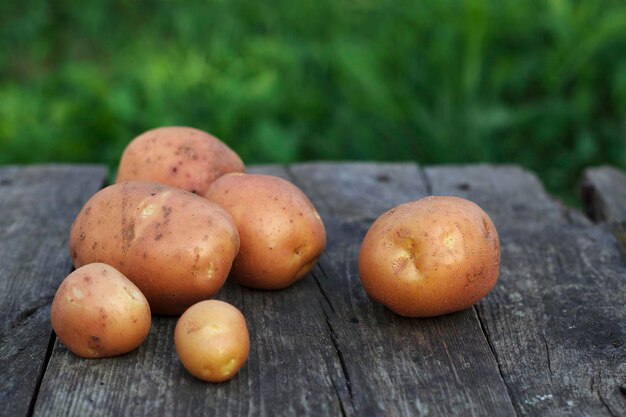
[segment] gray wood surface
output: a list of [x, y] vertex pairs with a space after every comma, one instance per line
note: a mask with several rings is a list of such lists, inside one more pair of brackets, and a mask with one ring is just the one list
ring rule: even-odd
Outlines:
[[[357, 268], [357, 254], [362, 240], [373, 219], [398, 204], [424, 197], [428, 190], [416, 165], [378, 164], [301, 164], [289, 168], [295, 183], [299, 185], [318, 207], [329, 229], [329, 247], [312, 274], [326, 298], [326, 320], [342, 362], [350, 395], [350, 405], [357, 415], [413, 416], [418, 415], [447, 416], [514, 416], [514, 410], [492, 353], [473, 309], [434, 319], [410, 319], [401, 317], [368, 299], [360, 284]], [[360, 183], [368, 184], [365, 191], [360, 187]]]
[[[172, 340], [175, 318], [158, 318], [146, 343], [131, 354], [103, 361], [76, 359], [57, 342], [36, 404], [35, 415], [86, 415], [106, 410], [106, 415], [265, 415], [269, 416], [292, 415], [507, 415], [513, 412], [506, 388], [500, 378], [496, 363], [473, 310], [447, 317], [427, 321], [403, 319], [368, 301], [361, 290], [355, 267], [356, 249], [372, 218], [394, 205], [426, 194], [419, 169], [413, 165], [346, 164], [317, 166], [298, 166], [287, 172], [272, 167], [258, 168], [252, 172], [268, 173], [296, 180], [318, 205], [327, 223], [330, 246], [313, 274], [287, 290], [275, 292], [249, 290], [229, 282], [219, 297], [241, 308], [247, 318], [252, 338], [252, 349], [248, 363], [236, 378], [224, 384], [212, 385], [195, 380], [182, 369], [175, 355]], [[319, 194], [309, 189], [320, 184], [328, 204], [317, 200]], [[376, 183], [385, 184], [384, 201], [376, 193]], [[366, 192], [362, 192], [359, 183], [370, 184]], [[336, 171], [342, 172], [341, 181], [334, 181]], [[338, 215], [333, 215], [333, 203], [339, 207]]]
[[[119, 416], [293, 416], [342, 415], [342, 398], [347, 394], [340, 361], [334, 348], [326, 323], [323, 308], [324, 299], [314, 279], [308, 278], [285, 290], [279, 291], [263, 291], [244, 288], [229, 281], [217, 298], [227, 301], [240, 308], [246, 317], [251, 337], [251, 350], [248, 362], [234, 379], [222, 384], [208, 384], [195, 379], [182, 368], [175, 353], [172, 334], [177, 319], [168, 317], [155, 318], [148, 340], [135, 351], [127, 355], [104, 360], [86, 360], [75, 357], [57, 341], [35, 407], [35, 416], [75, 416], [96, 415]], [[286, 173], [280, 168], [267, 167], [255, 171], [285, 177]]]
[[57, 286], [72, 268], [67, 252], [69, 227], [74, 217], [85, 201], [103, 185], [107, 172], [101, 167], [77, 166], [38, 166], [34, 167], [6, 167], [0, 169], [0, 314], [2, 320], [0, 327], [0, 416], [26, 416], [30, 414], [41, 379], [44, 372], [53, 335], [49, 320], [49, 307]]
[[586, 211], [593, 220], [604, 222], [608, 222], [626, 225], [626, 174], [613, 167], [607, 166], [591, 168], [584, 171], [581, 186], [581, 192]]
[[[4, 318], [0, 342], [0, 365], [4, 376], [0, 386], [0, 415], [75, 416], [164, 416], [168, 415], [211, 416], [362, 415], [411, 416], [626, 416], [626, 255], [606, 225], [594, 225], [578, 212], [564, 207], [549, 196], [534, 175], [514, 166], [446, 166], [423, 169], [414, 164], [338, 163], [309, 163], [285, 167], [256, 167], [249, 171], [281, 176], [298, 184], [315, 203], [326, 223], [329, 246], [311, 275], [285, 291], [248, 290], [229, 281], [217, 297], [238, 306], [245, 314], [251, 334], [251, 357], [236, 377], [224, 384], [207, 384], [192, 378], [180, 365], [173, 346], [174, 317], [155, 317], [149, 337], [141, 347], [127, 355], [103, 360], [85, 360], [72, 355], [50, 334], [49, 305], [57, 285], [71, 269], [67, 248], [68, 225], [82, 204], [102, 184], [104, 170], [86, 167], [4, 168], [0, 172], [0, 306]], [[428, 194], [464, 196], [478, 202], [493, 218], [502, 240], [502, 267], [500, 279], [493, 291], [473, 309], [433, 319], [405, 319], [368, 300], [358, 281], [356, 262], [360, 242], [374, 218], [393, 206]], [[607, 221], [616, 221], [619, 205], [602, 196], [615, 188], [594, 173], [588, 177]]]
[[311, 163], [294, 165], [288, 168], [290, 174], [289, 179], [301, 186], [307, 195], [314, 198], [314, 202], [320, 212], [345, 221], [363, 219], [373, 221], [386, 210], [412, 199], [416, 199], [428, 195], [427, 184], [423, 181], [422, 172], [416, 164], [408, 163], [390, 163], [382, 164], [353, 162], [351, 163]]
[[[553, 203], [533, 175], [513, 167], [474, 166], [470, 167], [442, 167], [426, 169], [426, 175], [435, 194], [450, 194], [469, 198], [479, 203], [493, 218], [500, 235], [502, 244], [502, 262], [500, 279], [492, 293], [477, 305], [477, 310], [498, 361], [502, 375], [510, 391], [518, 416], [626, 416], [626, 397], [619, 389], [626, 379], [626, 264], [612, 235]], [[458, 187], [461, 177], [466, 185]]]

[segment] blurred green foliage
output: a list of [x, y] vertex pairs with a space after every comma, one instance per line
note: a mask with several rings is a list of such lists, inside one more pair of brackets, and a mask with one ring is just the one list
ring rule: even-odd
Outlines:
[[216, 134], [237, 151], [247, 163], [286, 162], [316, 159], [383, 160], [416, 160], [425, 164], [487, 161], [519, 163], [539, 173], [549, 189], [572, 203], [578, 174], [585, 165], [605, 163], [626, 167], [626, 3], [622, 0], [418, 0], [316, 0], [251, 2], [243, 0], [201, 1], [121, 1], [24, 0], [0, 3], [0, 164], [55, 161], [104, 162], [114, 168], [126, 143], [144, 130], [161, 125], [190, 125]]

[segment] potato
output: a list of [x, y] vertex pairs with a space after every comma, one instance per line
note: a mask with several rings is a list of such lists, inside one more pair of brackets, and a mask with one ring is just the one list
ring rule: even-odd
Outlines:
[[159, 184], [132, 182], [112, 185], [100, 191], [89, 200], [78, 215], [72, 226], [70, 236], [70, 253], [76, 267], [95, 262], [102, 262], [114, 266], [138, 286], [148, 299], [153, 313], [162, 314], [179, 314], [192, 304], [210, 297], [219, 291], [227, 276], [239, 247], [239, 239], [235, 223], [227, 212], [217, 205], [199, 196], [174, 188]]
[[113, 267], [100, 263], [93, 263], [81, 267], [66, 277], [56, 292], [51, 309], [51, 323], [56, 334], [66, 347], [76, 355], [87, 358], [109, 357], [126, 353], [138, 347], [149, 333], [151, 322], [151, 312], [146, 298], [134, 284]]
[[474, 203], [457, 197], [428, 197], [414, 202], [403, 204], [381, 215], [373, 224], [363, 240], [358, 259], [358, 266], [361, 282], [368, 295], [374, 300], [383, 304], [398, 314], [411, 317], [427, 317], [441, 315], [469, 308], [485, 296], [495, 284], [499, 273], [500, 257], [499, 239], [494, 225], [486, 213]]
[[140, 181], [161, 183], [199, 194], [204, 194], [210, 183], [222, 175], [231, 172], [244, 172], [244, 166], [239, 156], [220, 140], [209, 134], [196, 129], [185, 127], [162, 127], [145, 132], [137, 137], [128, 145], [123, 154], [120, 163], [116, 182]]
[[174, 338], [176, 350], [182, 364], [191, 374], [200, 379], [211, 382], [220, 382], [230, 379], [236, 374], [246, 361], [249, 353], [249, 336], [245, 319], [241, 312], [235, 307], [225, 302], [216, 300], [208, 300], [196, 304], [191, 307], [181, 316], [176, 325]]
[[240, 251], [233, 264], [231, 276], [240, 283], [250, 287], [264, 289], [279, 289], [287, 287], [306, 275], [311, 269], [325, 248], [326, 236], [324, 225], [315, 208], [309, 200], [296, 186], [281, 178], [264, 175], [242, 174], [228, 174], [213, 182], [205, 196], [223, 207], [232, 215], [237, 225], [241, 241]]

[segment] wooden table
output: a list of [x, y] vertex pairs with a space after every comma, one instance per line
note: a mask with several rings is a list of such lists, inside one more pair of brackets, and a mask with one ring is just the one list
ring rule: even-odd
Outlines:
[[[89, 361], [72, 355], [56, 339], [49, 324], [49, 307], [58, 284], [73, 269], [68, 254], [68, 227], [83, 203], [105, 183], [106, 169], [96, 166], [5, 167], [0, 170], [0, 307], [2, 314], [0, 337], [0, 416], [271, 416], [626, 416], [626, 176], [609, 168], [587, 170], [583, 183], [584, 202], [594, 221], [550, 198], [534, 175], [515, 166], [453, 166], [421, 168], [415, 164], [323, 163], [257, 167], [250, 170], [286, 177], [301, 187], [320, 210], [328, 230], [328, 248], [311, 275], [283, 291], [255, 291], [228, 282], [218, 297], [239, 307], [247, 318], [252, 340], [249, 360], [239, 374], [229, 382], [216, 385], [196, 381], [180, 365], [173, 347], [174, 317], [155, 317], [150, 335], [140, 349], [121, 357]], [[502, 241], [502, 263], [499, 284], [473, 309], [433, 319], [405, 319], [368, 300], [358, 281], [356, 262], [360, 242], [373, 219], [394, 205], [430, 194], [462, 196], [474, 200], [492, 216]]]

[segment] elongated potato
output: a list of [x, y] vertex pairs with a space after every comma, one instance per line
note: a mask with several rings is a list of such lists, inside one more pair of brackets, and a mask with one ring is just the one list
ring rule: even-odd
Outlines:
[[312, 268], [321, 255], [325, 247], [326, 235], [324, 224], [313, 205], [303, 192], [293, 184], [281, 178], [266, 175], [244, 174], [228, 174], [221, 177], [210, 186], [206, 197], [224, 207], [233, 217], [237, 225], [241, 240], [240, 252], [234, 262], [231, 276], [240, 283], [250, 287], [264, 289], [279, 289], [287, 287], [306, 275]]
[[239, 248], [239, 238], [235, 223], [227, 212], [217, 205], [199, 196], [174, 188], [159, 184], [131, 182], [112, 185], [95, 194], [85, 205], [72, 225], [70, 236], [70, 253], [76, 267], [95, 262], [103, 262], [115, 267], [137, 285], [149, 301], [153, 314], [178, 314], [194, 303], [209, 298], [220, 290], [227, 276]]
[[186, 127], [161, 127], [144, 132], [129, 143], [122, 156], [120, 163], [116, 182], [141, 181], [160, 183], [183, 189], [201, 195], [205, 193], [210, 183], [220, 176], [230, 172], [244, 172], [244, 165], [238, 155], [225, 144], [210, 134], [197, 129]]
[[126, 353], [138, 347], [148, 335], [151, 323], [151, 312], [146, 298], [133, 283], [113, 267], [100, 263], [93, 263], [81, 267], [66, 277], [56, 292], [51, 309], [51, 324], [56, 334], [66, 347], [78, 356], [89, 358], [109, 357]]

